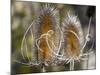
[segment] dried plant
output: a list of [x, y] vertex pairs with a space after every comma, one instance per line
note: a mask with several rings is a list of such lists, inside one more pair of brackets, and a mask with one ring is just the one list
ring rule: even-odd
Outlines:
[[[87, 58], [89, 57], [86, 57], [94, 51], [92, 51], [93, 45], [91, 47], [88, 51], [89, 52], [84, 53], [84, 50], [87, 43], [91, 39], [88, 37], [91, 37], [90, 31], [91, 19], [93, 18], [90, 18], [88, 29], [86, 37], [84, 37], [84, 36], [80, 21], [76, 15], [71, 11], [67, 11], [67, 12], [63, 21], [60, 26], [60, 18], [59, 11], [56, 7], [52, 6], [51, 7], [48, 3], [41, 6], [39, 13], [37, 17], [28, 28], [25, 33], [22, 41], [21, 48], [21, 54], [23, 58], [24, 61], [16, 61], [16, 62], [30, 66], [38, 65], [42, 65], [43, 69], [43, 72], [47, 71], [44, 69], [46, 65], [47, 66], [52, 65], [56, 65], [68, 64], [70, 63], [70, 70], [74, 70], [74, 61], [79, 61], [80, 63], [80, 60], [88, 60]], [[31, 45], [28, 45], [27, 39], [30, 34], [32, 41]], [[31, 57], [29, 57], [28, 51], [30, 51], [31, 55]]]

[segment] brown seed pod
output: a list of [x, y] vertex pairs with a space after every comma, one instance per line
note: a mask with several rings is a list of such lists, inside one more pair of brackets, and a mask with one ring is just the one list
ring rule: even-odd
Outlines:
[[80, 52], [82, 45], [83, 47], [84, 39], [83, 33], [79, 19], [78, 20], [77, 16], [76, 16], [71, 12], [73, 11], [69, 11], [66, 16], [63, 23], [62, 24], [62, 29], [64, 33], [64, 38], [65, 42], [64, 40], [65, 44], [65, 52], [67, 57], [76, 59], [78, 57], [79, 57], [80, 53], [81, 55], [81, 50]]
[[50, 32], [55, 32], [58, 24], [59, 24], [58, 21], [59, 23], [59, 19], [58, 10], [56, 9], [52, 6], [52, 8], [49, 4], [45, 4], [45, 6], [41, 7], [40, 12], [40, 14], [37, 22], [39, 23], [37, 24], [39, 27], [40, 38], [39, 39], [38, 38], [39, 42], [37, 42], [39, 51], [38, 50], [39, 56], [39, 60], [41, 60], [41, 62], [46, 62], [47, 64], [47, 62], [51, 63], [53, 60], [53, 55], [54, 57], [53, 51], [53, 47], [52, 42], [55, 38], [55, 35]]

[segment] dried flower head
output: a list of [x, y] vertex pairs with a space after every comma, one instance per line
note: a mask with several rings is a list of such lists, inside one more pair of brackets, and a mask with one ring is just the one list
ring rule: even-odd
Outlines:
[[75, 58], [79, 57], [81, 51], [80, 50], [82, 47], [84, 43], [84, 38], [83, 33], [80, 22], [77, 16], [76, 16], [70, 11], [69, 11], [66, 16], [63, 23], [62, 24], [62, 30], [64, 33], [64, 38], [65, 42], [64, 40], [65, 44], [65, 52], [66, 52], [68, 57], [71, 58], [77, 59]]

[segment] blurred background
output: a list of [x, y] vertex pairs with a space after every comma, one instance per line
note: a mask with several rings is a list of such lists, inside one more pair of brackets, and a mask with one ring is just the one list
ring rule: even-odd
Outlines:
[[[44, 3], [36, 2], [32, 2], [18, 1], [12, 0], [11, 3], [11, 43], [12, 41], [11, 48], [11, 71], [12, 75], [19, 74], [30, 73], [34, 73], [41, 72], [41, 67], [39, 66], [31, 66], [23, 65], [19, 63], [12, 61], [15, 60], [21, 60], [22, 58], [21, 59], [21, 54], [20, 52], [22, 40], [25, 32], [34, 19], [38, 16], [35, 14], [38, 14], [39, 9], [42, 4], [46, 4]], [[50, 5], [52, 5], [56, 7], [57, 8], [58, 8], [60, 15], [61, 21], [59, 22], [62, 22], [63, 18], [65, 15], [67, 10], [69, 10], [69, 9], [74, 11], [78, 16], [80, 20], [84, 34], [85, 37], [86, 35], [88, 26], [90, 17], [92, 16], [91, 27], [90, 32], [92, 36], [91, 38], [92, 40], [88, 43], [85, 51], [83, 52], [87, 52], [87, 51], [91, 46], [94, 40], [93, 52], [95, 52], [89, 56], [89, 60], [87, 61], [79, 61], [82, 63], [75, 62], [75, 70], [93, 69], [97, 68], [95, 67], [96, 63], [95, 59], [96, 53], [95, 55], [96, 51], [96, 16], [95, 12], [96, 10], [96, 6], [77, 5], [66, 4], [62, 4], [50, 3]], [[54, 66], [54, 67], [52, 66], [46, 67], [46, 72], [64, 71], [69, 71], [69, 64], [65, 65], [59, 66]], [[31, 43], [32, 39], [31, 40], [29, 37], [28, 42]], [[88, 63], [88, 69], [86, 66]], [[30, 52], [28, 52], [29, 54], [30, 56]]]

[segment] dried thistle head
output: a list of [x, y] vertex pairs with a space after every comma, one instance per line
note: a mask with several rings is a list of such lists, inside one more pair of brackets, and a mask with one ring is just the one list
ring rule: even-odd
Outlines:
[[39, 53], [39, 59], [43, 62], [49, 62], [49, 63], [53, 61], [53, 55], [54, 57], [53, 51], [53, 49], [52, 42], [50, 41], [54, 40], [54, 30], [55, 32], [57, 25], [59, 24], [59, 20], [58, 16], [59, 18], [58, 11], [59, 10], [55, 9], [55, 7], [48, 5], [50, 4], [46, 4], [43, 6], [41, 6], [39, 17], [37, 20], [39, 20], [37, 22], [39, 23], [37, 24], [39, 27], [40, 36], [38, 44], [39, 48], [38, 47]]
[[69, 11], [66, 16], [62, 25], [62, 29], [64, 33], [64, 38], [65, 42], [64, 40], [65, 44], [65, 51], [67, 55], [68, 58], [72, 58], [76, 60], [76, 58], [78, 58], [81, 53], [81, 50], [80, 52], [82, 45], [83, 47], [84, 39], [83, 33], [80, 22], [77, 16], [76, 16], [71, 12], [73, 11]]

